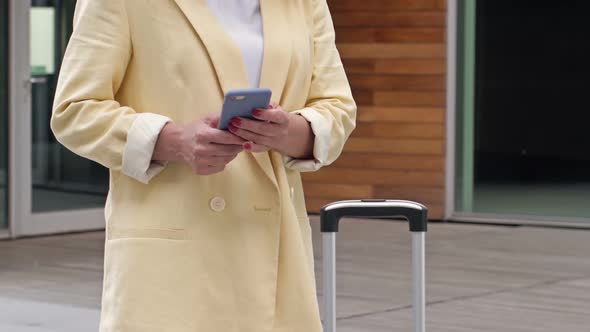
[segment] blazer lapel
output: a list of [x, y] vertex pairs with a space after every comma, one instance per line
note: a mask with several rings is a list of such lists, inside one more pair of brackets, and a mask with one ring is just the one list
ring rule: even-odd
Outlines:
[[249, 86], [247, 75], [243, 60], [241, 51], [218, 21], [207, 5], [205, 0], [175, 0], [178, 6], [187, 18], [196, 32], [206, 49], [213, 65], [223, 94], [233, 89], [241, 89]]
[[[241, 51], [212, 13], [208, 7], [205, 0], [174, 0], [191, 24], [206, 48], [217, 75], [221, 90], [224, 94], [233, 89], [242, 89], [250, 86], [247, 75]], [[263, 21], [264, 51], [260, 87], [270, 88], [272, 92], [272, 102], [281, 103], [291, 59], [292, 45], [289, 34], [294, 32], [288, 30], [286, 13], [281, 7], [283, 1], [269, 0], [260, 0], [261, 12]], [[252, 153], [253, 157], [271, 181], [278, 187], [269, 153]]]
[[[272, 101], [281, 104], [282, 98], [291, 60], [292, 50], [292, 40], [289, 35], [296, 32], [296, 27], [289, 27], [287, 23], [286, 11], [282, 7], [289, 1], [266, 0], [260, 0], [261, 12], [262, 13], [264, 37], [264, 53], [261, 76], [260, 86], [272, 89]], [[288, 29], [293, 28], [293, 32]]]
[[[286, 21], [285, 12], [280, 6], [284, 6], [283, 1], [271, 0], [260, 0], [261, 11], [263, 22], [264, 44], [264, 53], [260, 83], [260, 87], [266, 88], [270, 88], [272, 92], [272, 97], [271, 101], [280, 104], [282, 100], [285, 84], [287, 79], [292, 50], [292, 43], [288, 35], [294, 31], [288, 31]], [[270, 157], [270, 153], [253, 153], [254, 156], [258, 163], [277, 186], [278, 186]]]

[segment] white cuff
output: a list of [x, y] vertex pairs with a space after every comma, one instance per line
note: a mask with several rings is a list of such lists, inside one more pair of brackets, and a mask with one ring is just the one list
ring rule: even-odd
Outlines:
[[161, 163], [152, 161], [153, 152], [159, 135], [162, 129], [171, 119], [161, 115], [150, 113], [139, 113], [132, 125], [127, 136], [127, 141], [123, 155], [123, 173], [126, 175], [146, 184], [164, 169], [166, 165]]
[[292, 158], [288, 156], [284, 156], [285, 166], [290, 169], [302, 172], [318, 171], [326, 162], [329, 154], [331, 139], [331, 129], [327, 120], [318, 112], [312, 108], [304, 108], [294, 113], [302, 116], [308, 121], [315, 136], [313, 152], [314, 159], [305, 160]]

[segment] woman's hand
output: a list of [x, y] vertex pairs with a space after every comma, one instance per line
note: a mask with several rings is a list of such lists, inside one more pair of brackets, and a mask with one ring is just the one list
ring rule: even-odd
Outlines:
[[313, 154], [313, 145], [315, 137], [307, 120], [301, 116], [287, 112], [281, 107], [277, 105], [270, 105], [269, 109], [258, 109], [253, 112], [253, 116], [259, 121], [243, 118], [234, 118], [229, 127], [230, 132], [239, 137], [247, 141], [244, 145], [244, 149], [249, 152], [263, 152], [273, 149], [294, 158], [305, 159], [311, 158]]
[[195, 173], [201, 175], [210, 175], [223, 171], [226, 165], [234, 159], [243, 149], [244, 140], [228, 132], [216, 128], [219, 120], [219, 116], [210, 116], [185, 126], [178, 125], [173, 123], [168, 123], [161, 131], [154, 150], [153, 160], [158, 161], [183, 161], [190, 165]]

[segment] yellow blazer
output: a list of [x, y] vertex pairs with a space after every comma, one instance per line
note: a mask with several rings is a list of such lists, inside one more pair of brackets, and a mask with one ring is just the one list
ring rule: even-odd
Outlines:
[[[123, 156], [130, 128], [140, 113], [162, 114], [179, 123], [187, 123], [220, 110], [225, 91], [249, 86], [240, 51], [202, 0], [77, 0], [74, 32], [67, 49], [60, 75], [51, 126], [59, 141], [73, 151], [110, 169], [110, 190], [105, 211], [106, 231], [104, 285], [100, 331], [148, 332], [152, 331], [253, 332], [290, 331], [315, 332], [322, 331], [316, 297], [311, 235], [298, 167], [276, 152], [254, 154], [242, 153], [221, 173], [210, 176], [197, 176], [184, 163], [171, 163], [146, 185], [122, 173]], [[335, 43], [333, 26], [326, 0], [261, 0], [264, 31], [264, 58], [260, 86], [273, 89], [273, 100], [289, 111], [309, 112], [323, 121], [321, 126], [328, 128], [327, 157], [315, 161], [318, 167], [332, 163], [340, 154], [344, 144], [354, 127], [356, 108]]]

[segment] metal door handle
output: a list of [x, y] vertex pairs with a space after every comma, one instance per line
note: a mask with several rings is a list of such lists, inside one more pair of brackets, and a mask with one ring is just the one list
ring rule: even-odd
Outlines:
[[48, 81], [47, 77], [31, 77], [29, 80], [30, 83], [33, 84], [44, 84], [48, 83]]

